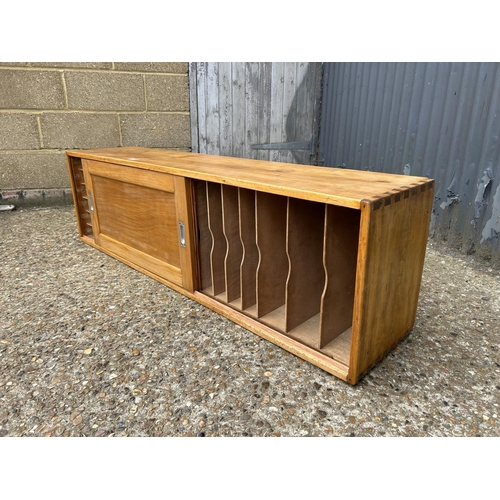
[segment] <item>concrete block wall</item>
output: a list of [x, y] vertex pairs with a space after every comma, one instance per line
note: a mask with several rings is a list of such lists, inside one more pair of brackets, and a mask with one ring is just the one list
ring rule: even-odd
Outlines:
[[145, 146], [190, 151], [190, 138], [188, 64], [180, 62], [125, 63], [0, 63], [0, 202], [17, 204], [70, 201], [69, 181], [65, 159], [65, 149], [88, 149], [123, 146]]

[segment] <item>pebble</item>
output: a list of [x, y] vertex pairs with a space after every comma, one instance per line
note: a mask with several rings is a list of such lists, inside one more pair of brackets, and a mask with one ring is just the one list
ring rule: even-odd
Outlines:
[[500, 436], [498, 417], [498, 362], [500, 298], [499, 271], [457, 254], [454, 258], [434, 246], [428, 248], [416, 322], [412, 332], [354, 387], [262, 339], [199, 304], [79, 241], [73, 207], [0, 213], [0, 276], [10, 287], [0, 287], [0, 436], [318, 436]]

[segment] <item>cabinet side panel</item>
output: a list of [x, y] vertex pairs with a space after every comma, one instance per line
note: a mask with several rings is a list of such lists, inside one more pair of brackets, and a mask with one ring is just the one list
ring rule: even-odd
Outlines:
[[358, 272], [362, 271], [362, 276], [357, 275], [354, 311], [353, 340], [349, 379], [353, 384], [402, 339], [413, 327], [415, 320], [426, 248], [433, 198], [433, 183], [430, 182], [375, 202], [366, 203], [363, 209], [360, 240], [360, 259], [358, 259]]

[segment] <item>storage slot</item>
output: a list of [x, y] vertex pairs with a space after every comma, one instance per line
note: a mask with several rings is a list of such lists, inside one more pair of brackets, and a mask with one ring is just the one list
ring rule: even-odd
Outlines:
[[338, 361], [345, 365], [347, 367], [349, 367], [351, 347], [352, 327], [350, 327], [342, 333], [320, 350], [325, 354]]
[[266, 193], [256, 192], [256, 223], [257, 245], [259, 253], [259, 262], [257, 270], [257, 315], [261, 321], [283, 332], [285, 328], [285, 305], [286, 284], [289, 266], [286, 245], [287, 197]]
[[198, 228], [201, 289], [205, 293], [301, 343], [321, 352], [348, 367], [350, 356], [354, 295], [360, 222], [360, 211], [352, 209], [208, 182], [197, 181], [195, 185]]
[[227, 251], [227, 245], [223, 229], [221, 185], [207, 181], [207, 197], [208, 219], [208, 224], [212, 240], [210, 255], [210, 261], [212, 288], [211, 293], [215, 296], [224, 293], [226, 289], [225, 282], [225, 259]]
[[240, 277], [240, 270], [242, 262], [243, 250], [240, 238], [239, 223], [238, 194], [238, 188], [230, 186], [222, 185], [222, 202], [223, 230], [227, 246], [224, 263], [225, 277], [226, 301], [228, 303], [235, 301], [234, 306], [241, 309], [241, 300], [236, 300], [241, 298]]
[[327, 205], [326, 210], [324, 241], [324, 264], [326, 276], [326, 281], [321, 301], [320, 342], [319, 347], [329, 351], [333, 348], [328, 344], [352, 327], [352, 319], [354, 299], [360, 221], [360, 212], [349, 208]]
[[296, 199], [289, 197], [288, 202], [287, 233], [287, 251], [290, 269], [286, 287], [286, 331], [290, 336], [299, 340], [312, 347], [319, 348], [319, 316], [325, 280], [325, 269], [323, 265], [323, 248], [325, 213], [325, 204]]
[[243, 249], [243, 257], [241, 265], [241, 308], [250, 314], [255, 316], [256, 294], [256, 275], [259, 258], [259, 254], [256, 242], [255, 207], [255, 192], [247, 189], [239, 188], [239, 216], [240, 236]]
[[196, 211], [197, 216], [199, 267], [199, 288], [204, 290], [212, 287], [212, 277], [210, 261], [210, 257], [212, 246], [212, 236], [209, 228], [208, 221], [207, 196], [207, 183], [203, 181], [195, 181], [194, 184]]
[[87, 190], [85, 182], [81, 158], [69, 157], [71, 168], [71, 172], [75, 194], [76, 209], [79, 220], [79, 225], [82, 235], [93, 239], [93, 233], [91, 221], [91, 214], [87, 194]]

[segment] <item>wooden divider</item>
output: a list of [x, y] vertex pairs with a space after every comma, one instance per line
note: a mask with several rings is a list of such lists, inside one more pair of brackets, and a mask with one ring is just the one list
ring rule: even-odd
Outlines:
[[230, 186], [222, 185], [222, 204], [223, 230], [227, 245], [226, 255], [224, 263], [225, 275], [226, 301], [229, 303], [237, 299], [241, 296], [240, 280], [240, 270], [242, 261], [243, 251], [242, 244], [240, 239], [239, 224], [238, 193], [238, 188]]
[[353, 310], [356, 273], [357, 256], [360, 222], [360, 211], [348, 208], [330, 205], [326, 205], [326, 210], [323, 259], [326, 276], [326, 281], [321, 301], [320, 324], [320, 344], [318, 348], [322, 348], [351, 327]]
[[212, 277], [210, 261], [210, 256], [212, 245], [212, 236], [209, 229], [208, 220], [207, 197], [207, 183], [203, 181], [194, 181], [195, 185], [195, 196], [198, 232], [198, 250], [199, 256], [198, 260], [199, 268], [199, 287], [203, 290], [212, 286]]
[[[291, 331], [320, 312], [321, 298], [325, 281], [325, 270], [323, 264], [323, 249], [325, 204], [298, 199], [288, 198], [287, 232], [287, 252], [290, 264], [290, 269], [286, 289], [286, 333]], [[318, 347], [319, 341], [318, 321], [314, 331], [309, 332]]]
[[208, 182], [196, 182], [196, 192], [201, 286], [204, 292], [253, 317], [257, 317], [265, 324], [347, 365], [350, 345], [360, 219], [360, 211], [352, 209]]
[[256, 304], [256, 275], [259, 258], [259, 254], [256, 242], [256, 231], [255, 210], [256, 200], [254, 191], [242, 188], [239, 188], [239, 222], [240, 236], [243, 248], [243, 257], [241, 265], [241, 306], [242, 310], [248, 309]]
[[212, 292], [214, 296], [218, 295], [225, 292], [225, 275], [224, 262], [227, 250], [227, 245], [223, 230], [222, 207], [221, 185], [216, 183], [207, 182], [207, 193], [208, 223], [210, 232], [212, 236], [212, 245], [210, 255], [210, 261], [212, 281]]
[[285, 304], [285, 290], [289, 267], [286, 249], [286, 232], [287, 198], [282, 196], [266, 193], [256, 192], [256, 225], [257, 243], [260, 258], [257, 270], [257, 316], [265, 321], [263, 317], [274, 311], [272, 318], [267, 318], [275, 328], [284, 331], [285, 326], [284, 307], [282, 312], [276, 310]]

